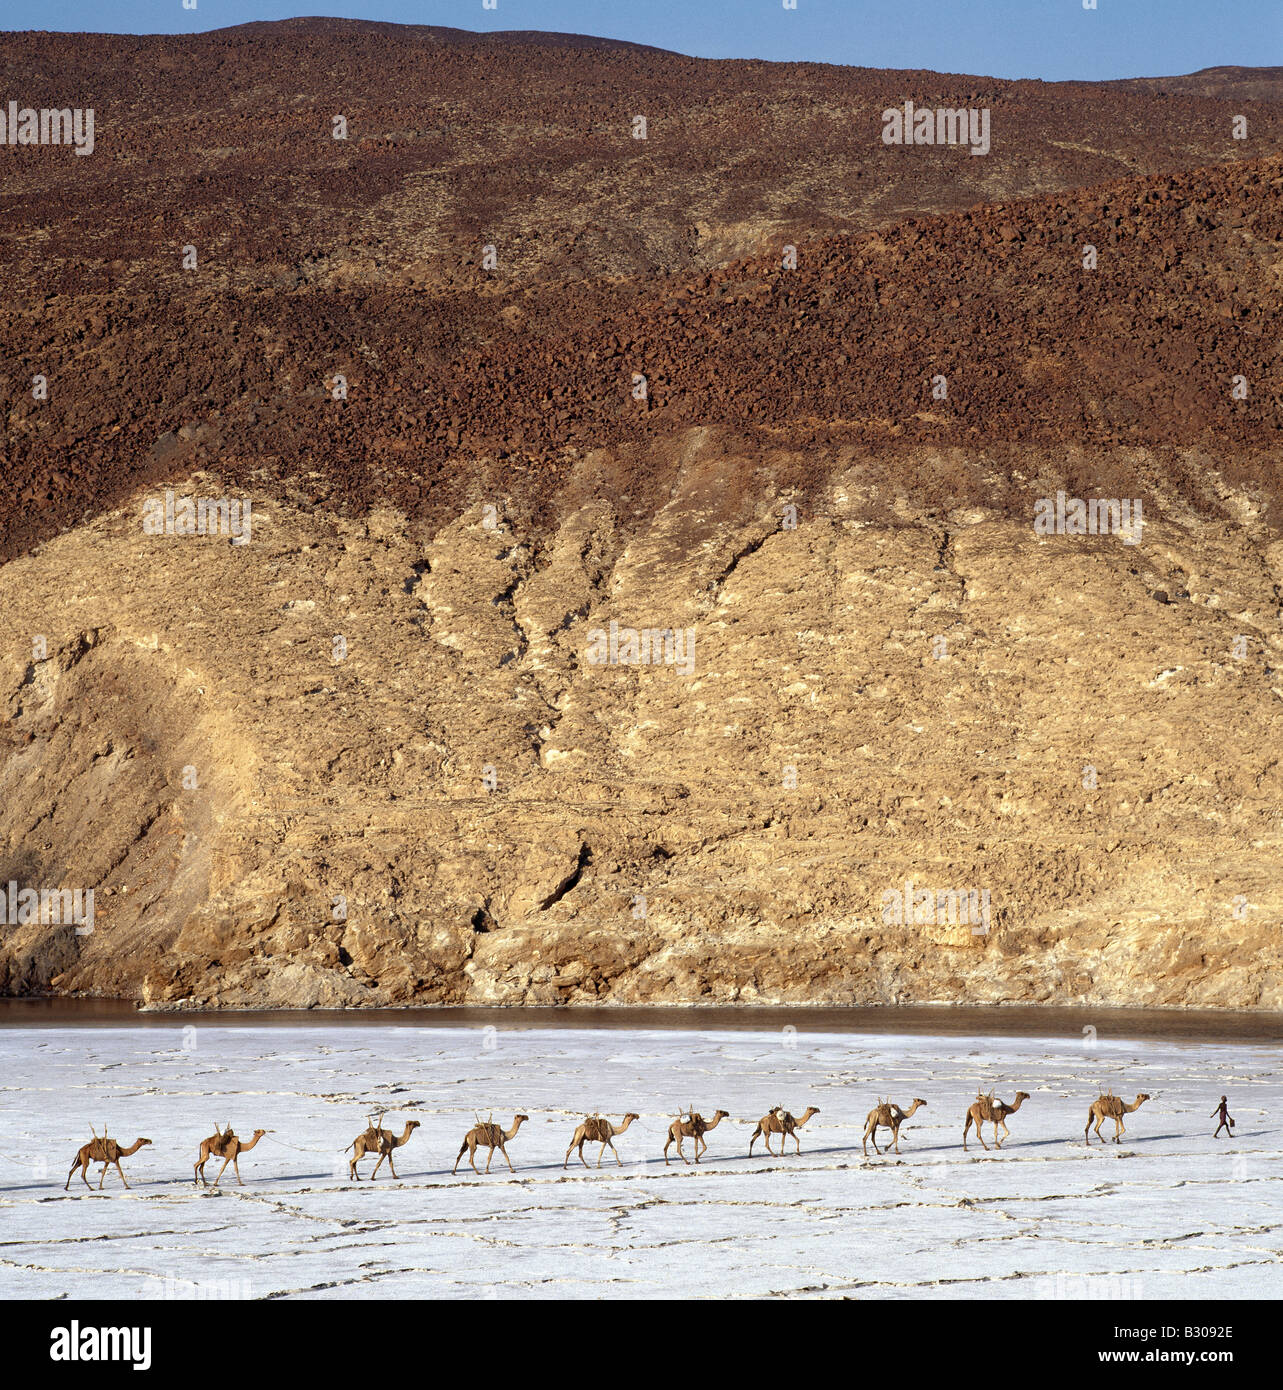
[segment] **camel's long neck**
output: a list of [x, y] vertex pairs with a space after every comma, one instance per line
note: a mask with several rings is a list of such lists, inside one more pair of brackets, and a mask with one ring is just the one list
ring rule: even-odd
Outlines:
[[1138, 1109], [1144, 1100], [1138, 1095], [1134, 1103], [1130, 1105], [1123, 1104], [1122, 1108], [1125, 1113], [1131, 1113]]
[[407, 1123], [401, 1137], [395, 1141], [397, 1146], [401, 1146], [405, 1144], [413, 1131], [412, 1125]]
[[138, 1151], [143, 1145], [144, 1141], [140, 1138], [135, 1141], [131, 1146], [119, 1149], [120, 1156], [128, 1156]]
[[523, 1122], [522, 1118], [515, 1118], [512, 1127], [504, 1136], [506, 1140], [510, 1140], [515, 1136]]
[[913, 1115], [920, 1106], [921, 1102], [917, 1099], [915, 1099], [908, 1110], [904, 1112], [906, 1118]]
[[1025, 1097], [1021, 1095], [1017, 1095], [1012, 1104], [1007, 1107], [1008, 1113], [1014, 1113], [1019, 1110]]
[[252, 1138], [248, 1141], [241, 1142], [240, 1147], [240, 1152], [246, 1152], [253, 1149], [263, 1135], [255, 1133]]
[[710, 1121], [704, 1122], [703, 1127], [705, 1131], [710, 1130], [718, 1125], [723, 1116], [717, 1115]]
[[630, 1115], [624, 1118], [618, 1127], [613, 1127], [613, 1133], [616, 1135], [622, 1135], [629, 1128], [635, 1117]]

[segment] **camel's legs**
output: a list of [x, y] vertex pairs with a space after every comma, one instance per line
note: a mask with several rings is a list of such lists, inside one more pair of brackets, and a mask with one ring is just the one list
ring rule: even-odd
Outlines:
[[515, 1170], [506, 1151], [506, 1146], [502, 1141], [499, 1146], [500, 1150], [508, 1164], [511, 1172], [515, 1174]]
[[84, 1170], [78, 1157], [70, 1169], [64, 1189], [64, 1191], [68, 1190], [71, 1176], [73, 1176], [77, 1170], [81, 1170], [82, 1179], [84, 1175]]
[[1125, 1134], [1125, 1127], [1121, 1119], [1115, 1116], [1116, 1130], [1115, 1143], [1120, 1142], [1122, 1134]]
[[393, 1156], [391, 1152], [389, 1152], [387, 1157], [391, 1174], [395, 1180], [399, 1180], [399, 1175], [396, 1174], [394, 1164]]
[[388, 1156], [387, 1154], [381, 1153], [378, 1158], [374, 1169], [371, 1176], [371, 1181], [373, 1181], [377, 1175], [379, 1169], [383, 1162]]
[[[793, 1136], [794, 1137], [796, 1146], [796, 1151], [800, 1156], [800, 1137], [795, 1130]], [[782, 1149], [783, 1147], [783, 1141], [782, 1143]]]
[[237, 1180], [239, 1185], [244, 1185], [239, 1172], [237, 1156], [233, 1155], [233, 1165]]
[[768, 1154], [774, 1155], [772, 1148], [771, 1150], [770, 1142], [771, 1130], [766, 1130], [763, 1135], [764, 1141]]
[[219, 1172], [214, 1181], [214, 1186], [217, 1186], [226, 1168], [232, 1160], [230, 1156], [225, 1159], [225, 1160]]
[[118, 1174], [120, 1175], [122, 1182], [126, 1189], [128, 1189], [129, 1185], [126, 1180], [118, 1160], [116, 1160], [114, 1166], [116, 1166]]
[[[617, 1160], [618, 1166], [622, 1166], [622, 1158], [618, 1155], [618, 1151], [613, 1144], [613, 1140], [608, 1140], [609, 1146]], [[599, 1167], [600, 1165], [600, 1155], [599, 1157]]]
[[98, 1187], [100, 1191], [103, 1186], [103, 1181], [109, 1164], [104, 1161], [100, 1175], [100, 1181]]

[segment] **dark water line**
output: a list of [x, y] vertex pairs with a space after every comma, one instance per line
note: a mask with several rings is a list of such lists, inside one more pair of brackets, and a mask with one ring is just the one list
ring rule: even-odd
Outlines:
[[422, 1008], [417, 1009], [140, 1012], [132, 1003], [118, 999], [0, 999], [0, 1027], [69, 1027], [175, 1029], [192, 1026], [260, 1029], [278, 1027], [327, 1028], [370, 1027], [538, 1029], [736, 1031], [772, 1032], [793, 1026], [799, 1033], [934, 1035], [986, 1035], [1082, 1039], [1085, 1029], [1095, 1028], [1097, 1037], [1228, 1042], [1283, 1042], [1283, 1014], [1239, 1011], [978, 1005], [974, 1006], [796, 1007]]

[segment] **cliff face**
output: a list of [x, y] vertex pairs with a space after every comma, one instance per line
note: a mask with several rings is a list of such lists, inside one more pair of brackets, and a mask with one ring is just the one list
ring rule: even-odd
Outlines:
[[[1283, 553], [1242, 496], [1208, 478], [1205, 512], [1152, 503], [1138, 546], [1118, 536], [1037, 536], [1030, 521], [979, 505], [929, 516], [901, 499], [884, 515], [867, 458], [835, 458], [833, 485], [793, 520], [781, 500], [727, 486], [728, 477], [770, 476], [772, 458], [738, 459], [698, 430], [670, 441], [671, 498], [639, 527], [626, 526], [605, 482], [610, 461], [586, 455], [556, 500], [557, 526], [534, 537], [476, 508], [431, 534], [391, 510], [346, 520], [274, 502], [255, 515], [253, 542], [140, 535], [141, 500], [0, 569], [0, 697], [7, 716], [0, 797], [1, 879], [98, 888], [94, 934], [30, 925], [7, 939], [5, 984], [231, 1006], [438, 1003], [1024, 1001], [1280, 1008], [1279, 876], [1283, 692], [1278, 615]], [[976, 890], [990, 920], [895, 923], [891, 890]], [[682, 638], [670, 664], [594, 663], [614, 630], [669, 628]], [[918, 473], [969, 473], [978, 488], [998, 460], [953, 454], [912, 459]], [[1027, 452], [1024, 467], [1048, 496], [1061, 484], [1052, 458]], [[48, 662], [14, 659], [36, 632], [49, 636]], [[220, 495], [216, 478], [181, 482], [179, 494]]]
[[[1281, 1008], [1283, 656], [1279, 346], [1283, 242], [1278, 75], [1227, 69], [1157, 84], [1054, 84], [692, 60], [628, 47], [303, 22], [180, 40], [41, 38], [50, 101], [74, 78], [99, 93], [99, 154], [23, 150], [0, 266], [0, 388], [6, 420], [0, 558], [0, 884], [95, 891], [94, 931], [39, 920], [0, 927], [0, 991], [116, 993], [164, 1007], [440, 1004], [1022, 1002]], [[882, 147], [878, 110], [904, 101], [994, 108], [992, 155]], [[248, 499], [248, 540], [149, 531], [191, 499]], [[1072, 534], [1075, 499], [1125, 502], [1133, 530]], [[340, 52], [353, 142], [327, 138]], [[655, 114], [645, 147], [628, 139], [621, 90]], [[0, 72], [30, 67], [31, 36], [0, 37]], [[113, 73], [144, 73], [137, 104]], [[1249, 143], [1225, 133], [1246, 109]], [[201, 81], [176, 80], [195, 53]]]

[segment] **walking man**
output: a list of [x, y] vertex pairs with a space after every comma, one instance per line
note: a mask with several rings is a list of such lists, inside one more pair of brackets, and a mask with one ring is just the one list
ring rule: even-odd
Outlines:
[[1228, 1135], [1232, 1136], [1232, 1130], [1234, 1123], [1234, 1119], [1228, 1115], [1227, 1097], [1223, 1095], [1220, 1099], [1218, 1108], [1212, 1112], [1212, 1116], [1219, 1116], [1219, 1122], [1213, 1137], [1219, 1137], [1221, 1129], [1225, 1128]]

